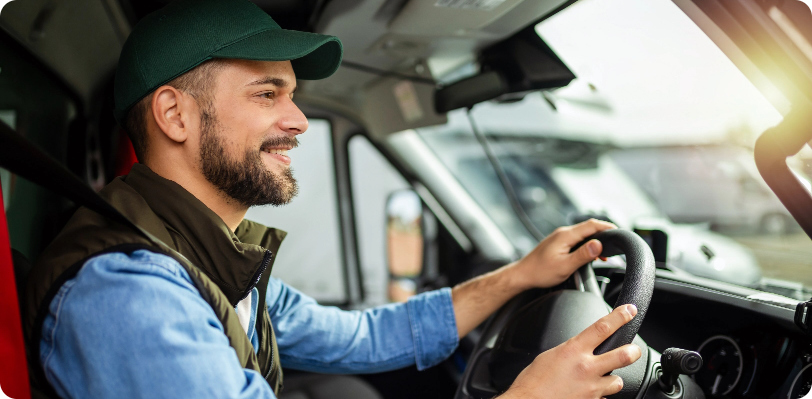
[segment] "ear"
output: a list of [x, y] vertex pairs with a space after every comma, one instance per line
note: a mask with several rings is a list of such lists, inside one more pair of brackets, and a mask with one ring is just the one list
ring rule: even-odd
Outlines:
[[197, 104], [192, 97], [182, 92], [171, 86], [164, 85], [155, 90], [152, 99], [151, 108], [154, 120], [159, 128], [167, 138], [178, 143], [184, 143], [188, 137], [190, 124], [190, 114]]

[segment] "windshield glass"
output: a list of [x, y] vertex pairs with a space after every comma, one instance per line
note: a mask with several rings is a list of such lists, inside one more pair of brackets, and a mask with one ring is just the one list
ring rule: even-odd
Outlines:
[[[668, 237], [665, 264], [693, 274], [806, 299], [802, 285], [812, 286], [812, 244], [757, 173], [751, 152], [758, 134], [782, 121], [782, 115], [718, 48], [675, 4], [665, 0], [581, 0], [536, 26], [536, 31], [578, 77], [565, 88], [528, 94], [518, 102], [502, 103], [493, 101], [479, 104], [470, 111], [476, 125], [492, 146], [526, 214], [544, 235], [557, 227], [594, 217], [611, 220], [622, 228], [663, 231]], [[465, 109], [450, 112], [448, 124], [419, 129], [418, 133], [521, 252], [530, 250], [536, 241], [514, 212], [492, 166], [475, 137]], [[808, 179], [803, 167], [798, 167], [799, 176]]]

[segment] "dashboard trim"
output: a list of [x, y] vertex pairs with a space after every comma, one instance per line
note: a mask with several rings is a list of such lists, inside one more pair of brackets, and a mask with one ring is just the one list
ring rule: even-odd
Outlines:
[[[757, 290], [693, 276], [678, 275], [666, 270], [657, 270], [657, 275], [655, 279], [655, 298], [657, 290], [679, 294], [727, 305], [754, 312], [767, 317], [792, 332], [796, 333], [805, 334], [794, 322], [795, 312], [795, 306], [790, 304], [781, 304], [749, 298], [749, 296], [763, 292]], [[626, 270], [617, 267], [616, 272], [624, 274]]]

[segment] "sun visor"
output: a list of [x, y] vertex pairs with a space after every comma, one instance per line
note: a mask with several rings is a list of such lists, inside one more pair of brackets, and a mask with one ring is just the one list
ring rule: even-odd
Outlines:
[[435, 86], [431, 84], [393, 77], [387, 77], [378, 80], [365, 88], [363, 105], [362, 110], [363, 118], [367, 123], [367, 129], [372, 136], [382, 137], [388, 134], [405, 130], [434, 125], [445, 124], [447, 120], [445, 114], [439, 114], [435, 112], [434, 101]]

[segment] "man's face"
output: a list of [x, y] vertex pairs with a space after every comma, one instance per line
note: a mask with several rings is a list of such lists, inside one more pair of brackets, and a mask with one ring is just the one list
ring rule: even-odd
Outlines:
[[200, 167], [206, 179], [228, 198], [248, 207], [256, 205], [282, 205], [287, 203], [297, 194], [297, 185], [291, 171], [288, 151], [298, 145], [296, 135], [303, 133], [308, 127], [308, 121], [292, 100], [296, 84], [295, 76], [289, 61], [274, 62], [260, 61], [229, 60], [223, 68], [215, 73], [216, 78], [212, 88], [210, 107], [201, 101]]

